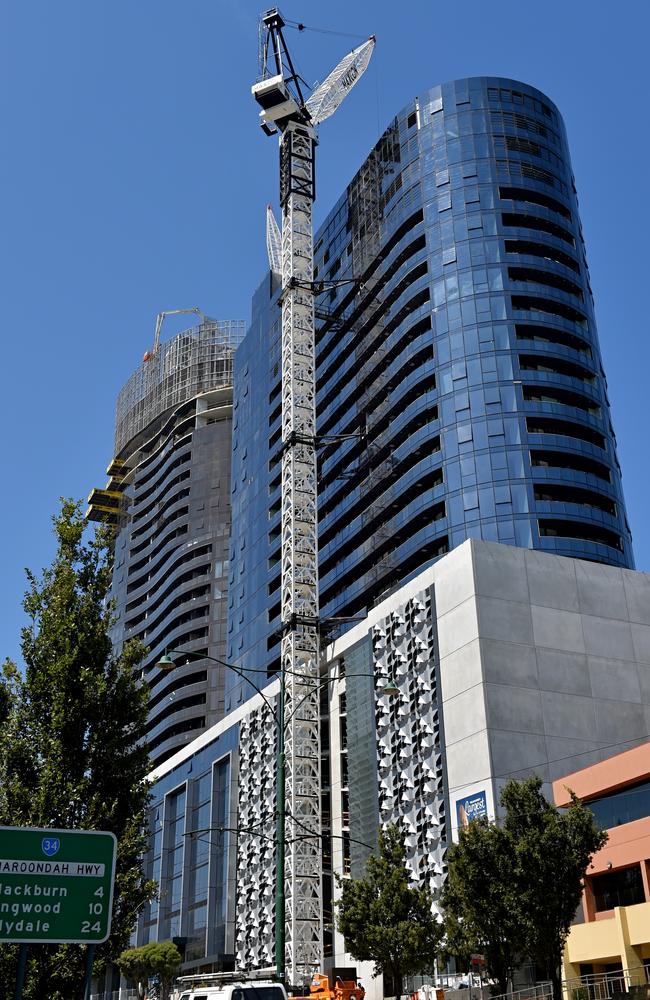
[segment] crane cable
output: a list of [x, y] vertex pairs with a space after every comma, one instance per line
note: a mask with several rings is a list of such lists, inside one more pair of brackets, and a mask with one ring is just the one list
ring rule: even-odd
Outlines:
[[357, 34], [348, 33], [305, 25], [305, 23], [286, 20], [285, 22], [288, 27], [294, 28], [301, 32], [306, 30], [315, 32], [343, 37], [363, 40], [365, 36]]
[[[286, 26], [293, 28], [299, 31], [309, 31], [357, 40], [364, 40], [366, 36], [356, 34], [348, 33], [306, 25], [300, 22], [285, 20]], [[297, 74], [308, 89], [313, 91], [318, 84], [318, 80], [314, 85], [308, 83], [301, 74]]]

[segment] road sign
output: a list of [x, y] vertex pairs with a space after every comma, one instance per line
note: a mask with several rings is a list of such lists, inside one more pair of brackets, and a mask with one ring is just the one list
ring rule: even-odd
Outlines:
[[74, 943], [97, 944], [106, 940], [110, 933], [116, 846], [116, 836], [106, 832], [0, 827], [0, 942], [33, 943]]

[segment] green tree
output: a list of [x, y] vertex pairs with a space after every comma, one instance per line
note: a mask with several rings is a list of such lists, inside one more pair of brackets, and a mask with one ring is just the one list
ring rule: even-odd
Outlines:
[[116, 958], [116, 963], [121, 973], [128, 981], [136, 986], [139, 1000], [144, 999], [146, 984], [150, 975], [150, 967], [146, 955], [145, 946], [125, 950]]
[[505, 830], [479, 818], [460, 830], [459, 842], [450, 846], [448, 854], [448, 873], [441, 899], [444, 916], [445, 940], [445, 951], [466, 961], [472, 952], [485, 954], [490, 975], [496, 981], [498, 994], [507, 992], [509, 973], [525, 946], [525, 939], [519, 917], [515, 885], [514, 858]]
[[162, 942], [152, 942], [144, 946], [125, 950], [117, 960], [117, 964], [125, 978], [137, 984], [140, 997], [144, 995], [144, 985], [149, 978], [157, 978], [160, 984], [160, 1000], [168, 1000], [172, 985], [181, 964], [182, 958], [175, 944], [169, 940]]
[[585, 872], [593, 855], [606, 842], [607, 834], [599, 829], [591, 812], [573, 795], [569, 809], [561, 812], [542, 794], [542, 781], [538, 776], [519, 782], [511, 780], [503, 788], [500, 801], [504, 811], [503, 823], [498, 826], [485, 820], [472, 821], [460, 834], [459, 842], [451, 847], [448, 856], [448, 879], [442, 896], [448, 949], [453, 951], [455, 946], [485, 953], [490, 974], [496, 979], [499, 992], [506, 992], [508, 972], [522, 958], [531, 958], [552, 981], [554, 1000], [561, 1000], [561, 959], [568, 932], [580, 900]]
[[503, 789], [500, 802], [505, 809], [505, 831], [513, 850], [520, 915], [526, 938], [526, 952], [552, 981], [554, 1000], [562, 1000], [561, 967], [562, 955], [571, 924], [580, 901], [585, 873], [592, 857], [607, 842], [607, 833], [598, 827], [592, 813], [572, 793], [570, 807], [561, 812], [543, 796], [541, 778], [535, 777], [523, 782], [510, 781]]
[[[111, 938], [96, 950], [95, 972], [126, 946], [137, 915], [156, 887], [143, 876], [142, 857], [147, 843], [145, 820], [149, 794], [146, 776], [150, 765], [144, 741], [147, 715], [147, 688], [138, 682], [135, 669], [145, 653], [142, 645], [128, 644], [118, 656], [113, 652], [110, 635], [112, 615], [108, 598], [111, 570], [109, 537], [103, 529], [86, 542], [85, 523], [78, 504], [64, 499], [60, 513], [53, 519], [57, 548], [52, 564], [38, 577], [28, 571], [29, 588], [23, 603], [30, 623], [23, 629], [21, 647], [25, 668], [23, 680], [8, 663], [0, 680], [0, 706], [6, 717], [0, 735], [0, 824], [15, 826], [106, 830], [115, 833], [118, 843]], [[37, 946], [31, 950], [24, 997], [70, 1000], [81, 995], [85, 956], [82, 946]], [[0, 977], [7, 984], [15, 974], [16, 949], [6, 946], [0, 950]]]
[[379, 857], [372, 856], [367, 860], [365, 875], [359, 879], [338, 879], [342, 895], [336, 906], [337, 927], [345, 938], [346, 948], [355, 959], [374, 961], [374, 975], [384, 974], [390, 976], [400, 994], [404, 975], [419, 973], [432, 968], [441, 937], [441, 927], [434, 916], [430, 891], [426, 886], [412, 886], [405, 862], [406, 855], [402, 833], [396, 826], [390, 826], [379, 834]]

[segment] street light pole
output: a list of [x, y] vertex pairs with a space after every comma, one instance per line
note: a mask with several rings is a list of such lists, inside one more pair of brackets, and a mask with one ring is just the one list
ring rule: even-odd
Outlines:
[[[275, 956], [276, 978], [281, 982], [285, 982], [285, 955], [286, 935], [285, 912], [286, 908], [285, 891], [286, 814], [285, 793], [285, 777], [286, 765], [284, 735], [285, 721], [284, 715], [285, 669], [280, 671], [280, 690], [275, 709], [260, 686], [250, 679], [249, 673], [268, 673], [257, 668], [242, 668], [207, 654], [184, 650], [171, 649], [154, 664], [158, 668], [167, 672], [177, 666], [168, 653], [172, 654], [210, 660], [232, 671], [247, 681], [262, 698], [274, 719], [276, 727], [276, 828], [275, 837], [276, 859], [275, 922]], [[390, 677], [380, 693], [390, 698], [400, 692]], [[314, 685], [317, 691], [340, 677], [328, 677]], [[294, 707], [294, 714], [310, 695], [309, 691]], [[374, 674], [353, 674], [349, 677], [374, 677]]]

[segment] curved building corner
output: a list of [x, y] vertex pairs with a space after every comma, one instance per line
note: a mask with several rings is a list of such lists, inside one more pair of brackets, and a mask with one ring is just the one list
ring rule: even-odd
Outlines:
[[[151, 690], [147, 735], [153, 766], [159, 765], [224, 715], [223, 670], [206, 658], [225, 656], [227, 574], [229, 553], [233, 353], [243, 334], [243, 322], [217, 322], [204, 318], [199, 326], [183, 331], [147, 356], [117, 397], [115, 457], [109, 468], [110, 480], [106, 490], [91, 493], [89, 516], [113, 521], [117, 528], [112, 588], [116, 617], [114, 644], [118, 647], [135, 638], [150, 648], [142, 672]], [[175, 656], [178, 665], [168, 674], [155, 669], [155, 662], [169, 649], [187, 650], [191, 657]]]
[[[567, 136], [560, 113], [550, 99], [529, 85], [501, 78], [477, 77], [436, 86], [408, 104], [392, 121], [316, 234], [314, 278], [323, 284], [316, 303], [318, 433], [321, 438], [319, 492], [319, 566], [322, 619], [358, 616], [438, 557], [472, 537], [628, 568], [634, 564]], [[278, 666], [281, 419], [278, 288], [266, 280], [255, 295], [252, 325], [237, 355], [236, 395], [245, 399], [246, 417], [235, 430], [237, 481], [246, 484], [233, 494], [231, 660]]]

